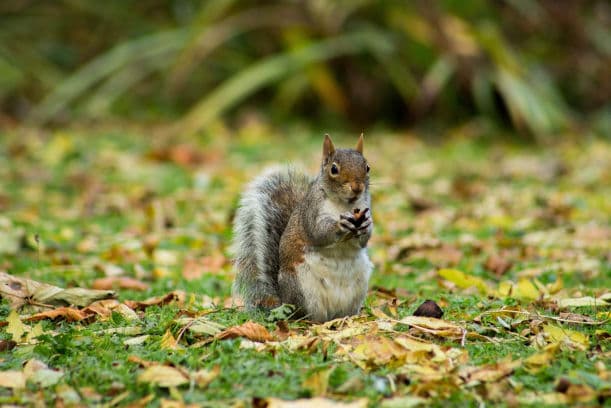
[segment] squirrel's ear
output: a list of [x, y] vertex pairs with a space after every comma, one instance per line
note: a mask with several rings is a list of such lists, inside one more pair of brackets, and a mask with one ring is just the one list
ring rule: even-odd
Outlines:
[[335, 153], [335, 148], [331, 139], [328, 134], [325, 134], [325, 138], [323, 144], [323, 160], [327, 159], [327, 158]]
[[355, 150], [360, 153], [363, 154], [363, 147], [364, 139], [363, 134], [362, 132], [357, 142]]

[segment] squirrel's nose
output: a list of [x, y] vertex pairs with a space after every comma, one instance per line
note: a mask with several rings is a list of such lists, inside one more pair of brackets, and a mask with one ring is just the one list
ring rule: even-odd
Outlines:
[[364, 187], [361, 183], [359, 183], [353, 182], [352, 184], [351, 182], [351, 189], [355, 194], [359, 194], [363, 191]]

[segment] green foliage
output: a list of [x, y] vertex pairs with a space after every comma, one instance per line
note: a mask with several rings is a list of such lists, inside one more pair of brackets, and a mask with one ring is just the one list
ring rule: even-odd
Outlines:
[[229, 0], [107, 1], [9, 2], [0, 7], [0, 105], [10, 116], [40, 124], [84, 118], [107, 119], [112, 117], [180, 119], [178, 131], [196, 133], [221, 118], [235, 118], [254, 109], [279, 119], [341, 119], [359, 129], [379, 121], [401, 126], [429, 121], [462, 122], [466, 118], [484, 116], [545, 142], [579, 123], [592, 124], [593, 130], [605, 134], [609, 120], [609, 31], [605, 23], [610, 17], [604, 1], [578, 2], [560, 6], [555, 1], [455, 2], [333, 1], [258, 2]]

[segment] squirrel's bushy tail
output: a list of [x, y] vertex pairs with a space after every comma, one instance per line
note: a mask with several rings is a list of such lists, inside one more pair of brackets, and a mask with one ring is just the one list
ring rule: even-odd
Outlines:
[[247, 188], [242, 196], [234, 219], [233, 236], [233, 251], [237, 273], [233, 288], [234, 296], [241, 297], [247, 308], [268, 307], [279, 301], [277, 278], [279, 269], [279, 250], [280, 240], [295, 207], [304, 197], [310, 182], [309, 177], [290, 169], [275, 169], [267, 172], [255, 179]]

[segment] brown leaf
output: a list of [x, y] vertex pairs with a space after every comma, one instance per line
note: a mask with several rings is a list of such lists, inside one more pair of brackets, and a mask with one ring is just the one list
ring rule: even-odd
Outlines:
[[501, 255], [495, 254], [491, 254], [487, 259], [484, 265], [486, 269], [492, 272], [497, 276], [501, 276], [504, 274], [512, 267], [513, 263], [510, 259]]
[[129, 357], [128, 355], [127, 361], [135, 363], [139, 365], [144, 368], [152, 366], [157, 364], [156, 362], [145, 360], [139, 357], [134, 355], [130, 355]]
[[200, 278], [205, 273], [218, 273], [225, 264], [227, 260], [221, 252], [209, 256], [205, 256], [199, 259], [187, 259], [185, 262], [182, 273], [183, 277], [188, 280], [192, 280]]
[[216, 336], [217, 339], [229, 339], [239, 337], [243, 337], [253, 341], [264, 342], [273, 340], [273, 337], [265, 327], [257, 323], [249, 321], [239, 326], [230, 327], [217, 335]]
[[149, 285], [136, 279], [128, 277], [120, 276], [114, 277], [108, 277], [97, 279], [92, 283], [92, 288], [101, 290], [120, 289], [126, 289], [138, 291], [144, 291], [148, 289]]
[[137, 310], [143, 310], [150, 306], [156, 305], [161, 306], [172, 303], [176, 303], [179, 305], [183, 305], [185, 298], [185, 292], [176, 290], [178, 291], [173, 291], [163, 296], [154, 297], [143, 301], [134, 301], [128, 300], [124, 302], [130, 309]]
[[69, 322], [73, 322], [80, 321], [86, 319], [92, 315], [92, 313], [87, 313], [81, 310], [75, 308], [69, 307], [60, 307], [60, 308], [38, 313], [28, 317], [23, 320], [30, 321], [37, 321], [45, 319], [49, 319], [53, 320], [58, 318], [62, 318]]

